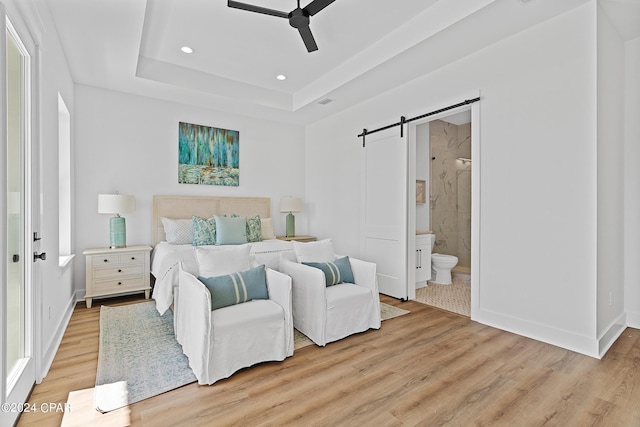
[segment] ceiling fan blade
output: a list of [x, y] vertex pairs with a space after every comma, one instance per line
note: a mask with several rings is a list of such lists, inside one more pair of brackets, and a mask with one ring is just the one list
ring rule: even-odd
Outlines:
[[316, 43], [309, 27], [310, 26], [305, 26], [307, 27], [302, 27], [298, 28], [298, 30], [303, 40], [308, 51], [308, 52], [312, 52], [318, 50], [318, 47]]
[[305, 7], [303, 9], [308, 15], [312, 16], [324, 9], [324, 8], [328, 6], [336, 0], [314, 0], [309, 4]]
[[262, 7], [243, 3], [231, 0], [228, 0], [228, 7], [253, 12], [274, 16], [284, 18], [288, 18], [289, 14], [288, 13]]

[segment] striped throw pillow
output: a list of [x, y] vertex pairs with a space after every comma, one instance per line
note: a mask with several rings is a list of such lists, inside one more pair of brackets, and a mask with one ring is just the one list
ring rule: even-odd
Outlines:
[[354, 283], [354, 280], [348, 256], [334, 260], [333, 262], [302, 262], [302, 264], [322, 270], [325, 276], [325, 283], [327, 287], [342, 283]]
[[212, 310], [246, 302], [257, 299], [269, 299], [267, 286], [265, 264], [252, 269], [223, 276], [209, 277], [197, 277], [210, 291], [212, 302]]

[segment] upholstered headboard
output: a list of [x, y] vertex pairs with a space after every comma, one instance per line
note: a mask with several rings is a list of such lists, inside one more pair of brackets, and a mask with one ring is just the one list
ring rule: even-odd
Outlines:
[[237, 214], [243, 216], [253, 216], [258, 215], [262, 218], [270, 218], [270, 198], [232, 197], [188, 196], [171, 196], [153, 195], [152, 237], [154, 246], [165, 239], [165, 235], [161, 217], [176, 219], [189, 219], [194, 215], [209, 219], [214, 215]]

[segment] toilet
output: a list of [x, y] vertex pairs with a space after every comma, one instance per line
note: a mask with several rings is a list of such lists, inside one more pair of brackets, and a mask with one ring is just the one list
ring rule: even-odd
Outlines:
[[[443, 254], [432, 253], [431, 258], [432, 276], [430, 281], [437, 284], [448, 285], [452, 283], [451, 270], [458, 264], [458, 259], [456, 256]], [[432, 234], [431, 243], [431, 248], [433, 249], [435, 242], [435, 234]]]

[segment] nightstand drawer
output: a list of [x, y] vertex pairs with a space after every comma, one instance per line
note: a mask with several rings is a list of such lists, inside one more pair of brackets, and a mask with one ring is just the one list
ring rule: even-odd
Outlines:
[[113, 279], [94, 282], [92, 291], [94, 296], [102, 294], [106, 295], [110, 294], [114, 294], [131, 290], [136, 290], [145, 287], [145, 280], [142, 275], [137, 277], [126, 277], [119, 279]]
[[101, 255], [99, 256], [93, 256], [91, 260], [94, 264], [95, 265], [101, 265], [118, 264], [120, 261], [120, 255]]
[[144, 271], [144, 264], [140, 263], [136, 265], [128, 265], [124, 263], [120, 265], [107, 268], [94, 268], [93, 275], [94, 279], [100, 279], [111, 278], [116, 279], [120, 277], [135, 275], [139, 275], [141, 276]]
[[144, 253], [131, 253], [133, 254], [119, 255], [99, 255], [93, 256], [92, 262], [94, 263], [94, 267], [106, 266], [116, 264], [129, 264], [133, 263], [143, 265], [144, 263]]

